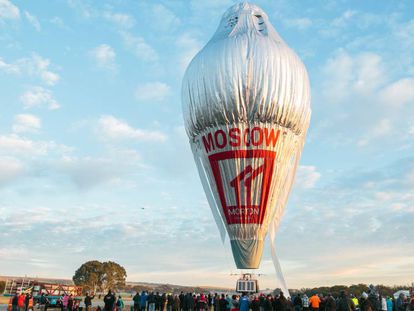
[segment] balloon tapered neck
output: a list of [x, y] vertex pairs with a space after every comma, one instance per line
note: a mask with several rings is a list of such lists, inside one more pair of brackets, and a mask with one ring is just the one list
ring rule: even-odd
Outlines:
[[232, 240], [230, 241], [234, 259], [238, 269], [258, 269], [259, 267], [263, 251], [263, 247], [264, 241], [260, 240], [249, 239], [247, 240]]

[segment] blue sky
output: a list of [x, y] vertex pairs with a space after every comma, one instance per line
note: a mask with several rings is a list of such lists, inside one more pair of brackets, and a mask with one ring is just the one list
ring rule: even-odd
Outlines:
[[[212, 36], [224, 11], [236, 1], [227, 0], [197, 1], [88, 1], [68, 0], [32, 1], [0, 0], [0, 274], [70, 277], [81, 263], [89, 259], [114, 260], [126, 267], [130, 281], [148, 281], [180, 284], [233, 286], [235, 269], [229, 250], [223, 247], [199, 180], [183, 126], [180, 97], [181, 80], [187, 64]], [[404, 284], [412, 281], [414, 254], [413, 240], [414, 204], [414, 3], [410, 1], [278, 1], [255, 1], [267, 13], [274, 27], [303, 60], [308, 70], [312, 87], [312, 121], [295, 183], [277, 238], [277, 248], [288, 287], [361, 282]], [[263, 286], [276, 286], [269, 250], [265, 250], [261, 268]]]

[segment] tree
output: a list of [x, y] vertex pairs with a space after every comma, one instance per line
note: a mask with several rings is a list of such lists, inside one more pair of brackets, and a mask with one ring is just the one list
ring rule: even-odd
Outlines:
[[3, 293], [5, 289], [5, 285], [6, 285], [5, 281], [0, 281], [0, 293]]
[[113, 289], [118, 288], [122, 286], [125, 286], [126, 276], [127, 276], [126, 271], [122, 266], [115, 262], [109, 261], [103, 263], [103, 273], [104, 271], [103, 280], [103, 285], [104, 289]]
[[115, 262], [110, 261], [106, 262], [102, 262], [94, 260], [86, 262], [77, 269], [73, 278], [74, 283], [78, 286], [82, 286], [84, 292], [89, 291], [105, 291], [108, 289], [115, 289], [121, 286], [125, 286], [126, 277], [127, 275], [125, 270], [122, 266]]

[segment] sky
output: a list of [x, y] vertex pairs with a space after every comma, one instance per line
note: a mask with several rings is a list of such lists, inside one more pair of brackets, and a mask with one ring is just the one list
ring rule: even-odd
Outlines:
[[[161, 282], [186, 285], [234, 286], [237, 272], [230, 251], [222, 243], [198, 176], [184, 128], [181, 107], [181, 81], [186, 67], [192, 58], [211, 38], [225, 10], [236, 2], [231, 0], [148, 1], [116, 0], [98, 1], [76, 0], [50, 0], [32, 1], [0, 0], [0, 275], [8, 275], [71, 278], [78, 267], [87, 260], [114, 260], [126, 268], [129, 281]], [[264, 10], [283, 39], [300, 56], [308, 70], [312, 89], [312, 119], [296, 178], [276, 240], [277, 253], [289, 288], [358, 283], [407, 284], [414, 281], [414, 1], [335, 1], [259, 0], [254, 2]], [[277, 286], [270, 250], [266, 247], [262, 260], [259, 282], [263, 288]]]

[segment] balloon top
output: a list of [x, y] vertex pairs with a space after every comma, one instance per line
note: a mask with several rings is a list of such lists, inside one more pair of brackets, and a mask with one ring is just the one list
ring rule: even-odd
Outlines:
[[262, 122], [272, 124], [278, 124], [297, 134], [304, 133], [308, 128], [310, 117], [310, 88], [307, 73], [303, 64], [296, 54], [285, 43], [273, 27], [264, 11], [255, 5], [244, 2], [233, 5], [225, 12], [215, 34], [202, 50], [194, 57], [187, 69], [183, 80], [182, 91], [183, 110], [186, 129], [190, 139], [195, 137], [207, 129], [214, 126], [238, 123]]
[[223, 15], [219, 26], [211, 41], [222, 39], [227, 37], [231, 37], [250, 32], [254, 33], [258, 35], [267, 36], [271, 33], [273, 38], [280, 40], [280, 38], [269, 22], [267, 14], [258, 6], [245, 2], [232, 5]]

